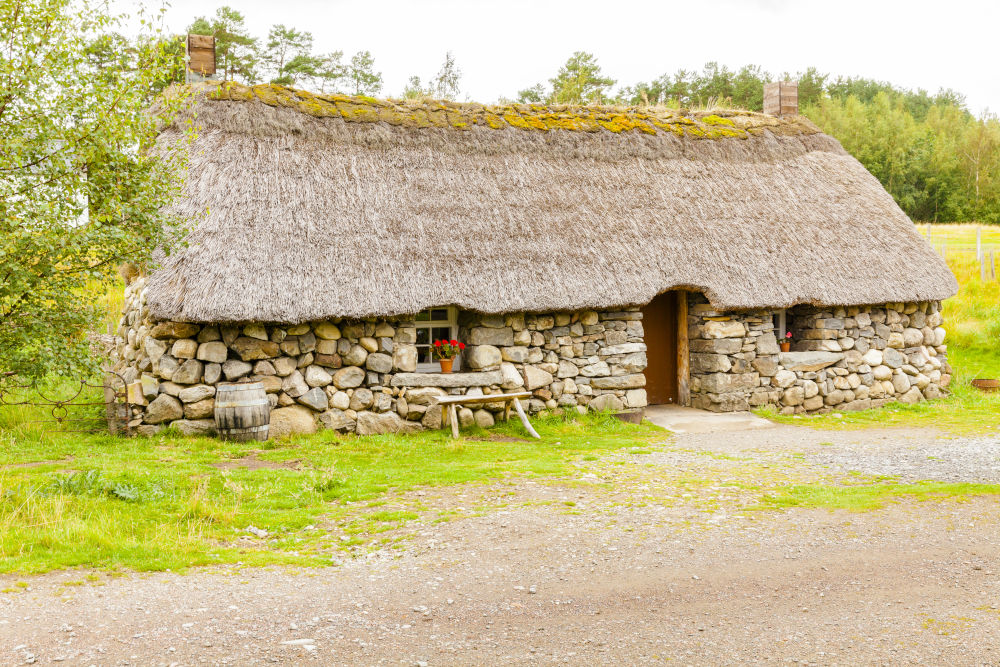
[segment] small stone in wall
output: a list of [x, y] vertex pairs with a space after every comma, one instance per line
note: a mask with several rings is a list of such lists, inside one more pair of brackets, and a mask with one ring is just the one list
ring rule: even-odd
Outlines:
[[192, 359], [188, 359], [175, 371], [171, 379], [174, 382], [178, 384], [195, 384], [201, 381], [203, 368], [202, 362]]
[[242, 330], [243, 335], [250, 338], [261, 340], [268, 340], [268, 337], [266, 329], [263, 325], [254, 323], [245, 326]]
[[373, 404], [374, 397], [373, 393], [367, 388], [360, 387], [355, 389], [351, 398], [349, 407], [353, 410], [359, 411], [368, 409]]
[[299, 402], [319, 412], [324, 411], [328, 409], [328, 399], [326, 393], [319, 387], [314, 387], [297, 398]]
[[300, 371], [296, 370], [283, 380], [282, 389], [284, 393], [293, 398], [298, 398], [307, 392], [310, 388], [304, 379]]
[[321, 322], [313, 326], [313, 331], [318, 338], [326, 340], [338, 340], [341, 336], [341, 332], [338, 326], [330, 322]]
[[273, 364], [276, 374], [282, 377], [286, 377], [295, 371], [297, 367], [297, 359], [290, 357], [279, 357], [270, 362]]
[[205, 419], [213, 417], [214, 413], [214, 398], [207, 398], [202, 400], [190, 403], [184, 405], [183, 409], [185, 418], [190, 420]]
[[221, 365], [221, 369], [227, 380], [231, 382], [239, 379], [247, 375], [251, 372], [252, 368], [251, 364], [243, 361], [235, 360], [229, 360]]
[[527, 365], [524, 368], [524, 385], [527, 390], [532, 391], [550, 384], [553, 380], [553, 375], [550, 373], [535, 366]]
[[392, 357], [392, 363], [395, 368], [402, 372], [415, 372], [417, 365], [417, 355], [415, 346], [407, 344], [401, 344], [395, 348]]
[[624, 406], [621, 400], [613, 394], [602, 394], [595, 397], [588, 403], [588, 408], [592, 411], [598, 412], [609, 411], [618, 411], [623, 410]]
[[304, 380], [311, 387], [324, 387], [330, 384], [333, 380], [333, 376], [325, 369], [318, 365], [311, 365], [305, 368]]
[[362, 369], [355, 366], [346, 366], [335, 373], [333, 377], [333, 384], [341, 389], [351, 388], [360, 386], [365, 381], [365, 373]]
[[198, 333], [200, 326], [193, 324], [180, 322], [167, 321], [157, 323], [150, 331], [150, 336], [157, 339], [180, 338], [188, 338]]
[[197, 350], [196, 358], [200, 360], [215, 363], [222, 363], [227, 360], [228, 350], [222, 341], [212, 341], [210, 342], [202, 343]]
[[182, 403], [190, 403], [197, 402], [210, 397], [214, 396], [216, 391], [214, 387], [206, 385], [194, 385], [196, 386], [186, 387], [178, 392], [178, 397]]
[[160, 394], [157, 398], [150, 403], [146, 408], [144, 417], [144, 421], [149, 424], [158, 424], [183, 418], [183, 408], [181, 403], [178, 399], [166, 394]]
[[382, 353], [376, 352], [368, 355], [365, 364], [368, 370], [379, 373], [387, 373], [391, 371], [393, 366], [392, 356]]
[[363, 347], [359, 345], [354, 345], [349, 348], [346, 354], [342, 354], [344, 364], [348, 366], [362, 366], [365, 362], [369, 352]]
[[235, 340], [231, 346], [233, 350], [237, 352], [243, 361], [254, 361], [276, 357], [280, 354], [279, 345], [270, 341], [247, 337], [240, 337]]
[[180, 339], [175, 341], [171, 349], [171, 355], [178, 359], [190, 359], [194, 358], [198, 349], [198, 343], [192, 339]]

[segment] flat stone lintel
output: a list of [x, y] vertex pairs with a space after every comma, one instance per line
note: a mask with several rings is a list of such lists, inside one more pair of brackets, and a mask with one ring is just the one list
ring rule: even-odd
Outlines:
[[835, 364], [845, 357], [844, 353], [836, 352], [814, 351], [801, 351], [799, 352], [782, 352], [779, 356], [779, 362], [782, 367], [790, 371], [812, 372], [817, 371]]
[[392, 377], [391, 385], [395, 387], [444, 387], [448, 388], [477, 387], [502, 384], [502, 376], [500, 370], [492, 371], [461, 373], [397, 373]]

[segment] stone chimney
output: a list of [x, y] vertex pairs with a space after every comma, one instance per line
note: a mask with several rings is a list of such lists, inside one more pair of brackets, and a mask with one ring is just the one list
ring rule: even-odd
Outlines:
[[764, 84], [764, 91], [763, 112], [768, 115], [780, 117], [785, 116], [798, 115], [798, 103], [797, 82], [791, 81], [782, 81]]

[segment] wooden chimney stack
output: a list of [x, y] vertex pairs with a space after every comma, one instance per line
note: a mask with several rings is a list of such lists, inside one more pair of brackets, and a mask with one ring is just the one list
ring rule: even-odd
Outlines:
[[212, 78], [216, 72], [215, 37], [211, 36], [188, 34], [186, 42], [187, 64], [187, 78], [189, 82]]
[[798, 115], [798, 99], [797, 82], [791, 81], [781, 81], [764, 84], [764, 93], [763, 112], [768, 115], [780, 117]]

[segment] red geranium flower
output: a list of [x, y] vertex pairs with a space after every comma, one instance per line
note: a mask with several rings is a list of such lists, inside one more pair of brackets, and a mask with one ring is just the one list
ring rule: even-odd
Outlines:
[[458, 346], [460, 350], [464, 350], [465, 348], [465, 344], [460, 342], [458, 345]]
[[454, 340], [452, 340], [451, 339], [450, 344], [454, 346], [457, 345], [458, 345], [458, 341]]

